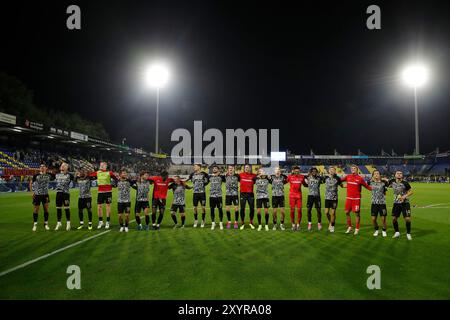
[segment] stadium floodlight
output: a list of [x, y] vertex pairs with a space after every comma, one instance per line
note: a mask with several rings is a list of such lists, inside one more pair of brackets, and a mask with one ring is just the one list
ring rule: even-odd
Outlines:
[[404, 69], [401, 76], [405, 84], [414, 89], [415, 114], [415, 155], [420, 155], [419, 142], [419, 129], [418, 108], [417, 89], [425, 85], [429, 78], [429, 72], [427, 68], [423, 64], [418, 63], [407, 66]]
[[145, 81], [147, 85], [153, 88], [159, 89], [163, 87], [167, 84], [169, 77], [169, 73], [168, 69], [165, 65], [161, 64], [153, 64], [148, 67], [145, 71], [144, 78], [145, 76]]
[[402, 78], [405, 83], [409, 86], [415, 88], [417, 88], [423, 86], [427, 81], [429, 76], [428, 69], [423, 65], [419, 64], [415, 64], [413, 65], [408, 66], [403, 70], [402, 74]]
[[152, 64], [145, 70], [144, 77], [145, 82], [149, 87], [156, 88], [156, 120], [155, 149], [155, 153], [159, 153], [159, 101], [160, 89], [166, 85], [169, 79], [169, 69], [163, 64]]

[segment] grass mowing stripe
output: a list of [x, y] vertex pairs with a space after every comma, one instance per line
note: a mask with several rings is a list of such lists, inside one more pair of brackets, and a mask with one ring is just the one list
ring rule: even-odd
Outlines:
[[58, 253], [78, 245], [85, 242], [93, 239], [107, 233], [111, 231], [112, 230], [108, 230], [101, 233], [97, 234], [93, 236], [79, 241], [64, 247], [51, 252], [39, 257], [12, 268], [7, 270], [0, 273], [0, 277], [15, 271], [23, 268], [34, 263], [47, 258]]
[[[51, 252], [39, 257], [26, 262], [17, 266], [4, 271], [0, 273], [0, 277], [28, 266], [39, 261], [47, 258], [61, 252], [71, 248], [88, 241], [96, 238], [107, 233], [111, 232], [112, 230], [110, 229], [85, 239], [81, 240], [69, 245]], [[134, 222], [136, 220], [131, 220], [130, 223]]]

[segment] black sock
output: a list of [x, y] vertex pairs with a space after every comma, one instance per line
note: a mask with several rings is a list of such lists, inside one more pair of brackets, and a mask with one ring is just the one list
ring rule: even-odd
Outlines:
[[335, 226], [335, 222], [333, 220], [331, 223], [331, 226], [335, 227], [333, 226]]
[[406, 221], [406, 229], [408, 234], [412, 233], [411, 232], [411, 222], [410, 221]]
[[100, 215], [98, 219], [100, 220], [98, 221], [103, 221], [103, 217], [101, 216]]
[[194, 215], [194, 220], [196, 220], [197, 222], [198, 218], [198, 213], [195, 212]]
[[140, 225], [141, 225], [141, 219], [139, 215], [136, 215], [135, 218], [137, 224]]
[[163, 214], [163, 212], [159, 212], [161, 213], [159, 214], [157, 224], [160, 225], [163, 219], [164, 212]]
[[284, 224], [284, 220], [283, 217], [280, 221], [281, 224]]
[[322, 215], [320, 211], [318, 211], [317, 214], [318, 219], [318, 223], [321, 223], [321, 219]]
[[145, 221], [146, 225], [149, 225], [150, 221], [150, 216], [148, 215], [145, 216]]
[[386, 231], [386, 227], [385, 229], [383, 226], [382, 231]]
[[[211, 221], [214, 222], [215, 222], [215, 208], [211, 208], [210, 211], [211, 209]], [[203, 222], [205, 220], [205, 216], [203, 215], [202, 214], [202, 218]]]
[[129, 226], [129, 222], [127, 218], [125, 222], [125, 227], [128, 227]]
[[311, 223], [312, 219], [312, 210], [310, 209], [307, 210], [307, 215], [308, 223]]
[[265, 224], [268, 225], [269, 223], [269, 215], [267, 212], [265, 215]]
[[206, 217], [206, 213], [202, 213], [202, 221], [204, 222]]
[[81, 209], [80, 208], [78, 212], [80, 224], [84, 223], [83, 222], [83, 210]]
[[249, 215], [251, 223], [253, 222], [254, 216], [254, 207], [250, 206], [250, 211]]
[[228, 222], [229, 221], [231, 221], [231, 213], [228, 209], [226, 212]]
[[223, 209], [221, 208], [217, 209], [219, 210], [219, 219], [221, 223], [223, 220]]
[[241, 220], [242, 224], [244, 223], [245, 219], [245, 207], [243, 208], [241, 208], [240, 215]]
[[107, 222], [110, 222], [110, 216], [107, 216]]
[[38, 213], [34, 213], [33, 211], [33, 221], [36, 223], [38, 220]]
[[88, 209], [88, 218], [89, 224], [92, 224], [92, 210]]
[[395, 232], [399, 232], [399, 230], [398, 221], [393, 221], [393, 225]]
[[152, 213], [151, 218], [152, 216], [152, 224], [155, 224], [156, 222], [156, 213]]
[[185, 217], [186, 219], [185, 215], [182, 215], [181, 218], [181, 222], [184, 227], [185, 224]]
[[65, 208], [66, 221], [68, 221], [69, 223], [70, 219], [70, 210], [69, 208]]
[[377, 225], [375, 226], [374, 227], [375, 230], [379, 230], [379, 226]]
[[238, 221], [239, 219], [239, 210], [236, 210], [235, 213], [235, 221]]
[[177, 219], [176, 214], [172, 214], [171, 216], [174, 223], [177, 224]]
[[47, 224], [48, 223], [49, 213], [48, 211], [44, 211], [44, 223]]
[[261, 215], [259, 212], [257, 215], [258, 224], [261, 225]]
[[61, 222], [62, 216], [62, 210], [61, 208], [57, 208], [57, 221], [60, 222]]

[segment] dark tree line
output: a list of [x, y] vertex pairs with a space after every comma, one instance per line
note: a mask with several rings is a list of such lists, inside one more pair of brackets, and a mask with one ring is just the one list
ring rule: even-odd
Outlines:
[[102, 124], [89, 121], [74, 113], [68, 113], [57, 110], [48, 110], [38, 107], [34, 104], [33, 93], [26, 85], [16, 78], [8, 75], [4, 73], [0, 73], [0, 112], [11, 114], [17, 116], [24, 117], [32, 121], [39, 122], [48, 125], [75, 131], [100, 138], [109, 140], [109, 136]]

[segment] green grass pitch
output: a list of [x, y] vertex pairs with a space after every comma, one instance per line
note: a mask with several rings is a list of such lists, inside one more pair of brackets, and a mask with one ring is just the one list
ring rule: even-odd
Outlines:
[[[18, 270], [0, 276], [0, 299], [450, 299], [450, 185], [434, 184], [413, 184], [412, 234], [414, 241], [406, 241], [404, 219], [400, 218], [401, 239], [392, 239], [391, 215], [388, 216], [388, 238], [373, 238], [369, 212], [370, 194], [366, 190], [363, 194], [361, 231], [359, 236], [345, 235], [345, 219], [343, 209], [345, 190], [341, 189], [336, 234], [330, 234], [326, 230], [309, 232], [305, 231], [305, 209], [301, 232], [284, 231], [228, 230], [210, 230], [209, 208], [207, 212], [207, 229], [192, 229], [193, 214], [190, 208], [187, 214], [187, 228], [175, 231], [167, 208], [161, 231], [137, 232], [133, 223], [128, 234], [118, 232], [116, 196], [114, 191], [111, 231], [47, 257]], [[55, 195], [51, 193], [50, 222], [51, 231], [44, 231], [42, 225], [42, 211], [39, 217], [39, 227], [36, 233], [31, 232], [32, 222], [31, 194], [27, 193], [0, 194], [0, 273], [104, 231], [54, 231], [56, 216], [54, 201]], [[70, 290], [65, 286], [68, 276], [66, 272], [68, 265], [78, 265], [81, 269], [81, 290]], [[381, 269], [381, 290], [369, 290], [365, 284], [369, 275], [365, 272], [369, 265], [378, 265]], [[77, 201], [77, 190], [72, 190], [72, 226], [78, 226]], [[191, 191], [187, 191], [187, 207], [191, 207]], [[392, 190], [388, 190], [388, 200], [391, 207]], [[98, 223], [94, 209], [94, 226]], [[172, 194], [170, 190], [168, 201], [170, 205]], [[288, 209], [285, 222], [289, 221]]]

